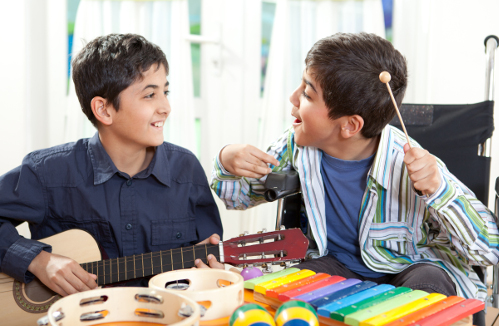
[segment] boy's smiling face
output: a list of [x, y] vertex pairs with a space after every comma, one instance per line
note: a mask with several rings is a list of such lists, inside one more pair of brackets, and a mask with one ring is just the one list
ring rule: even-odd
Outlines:
[[309, 73], [306, 69], [303, 74], [302, 81], [298, 88], [294, 91], [290, 97], [290, 102], [294, 105], [291, 114], [296, 118], [293, 123], [295, 134], [295, 142], [301, 146], [313, 146], [325, 150], [334, 143], [334, 136], [341, 127], [338, 120], [332, 120], [328, 117], [329, 111], [324, 101], [321, 87]]
[[111, 109], [112, 115], [112, 132], [115, 140], [123, 144], [137, 149], [160, 145], [164, 141], [163, 130], [164, 124], [171, 110], [167, 96], [168, 90], [168, 85], [165, 68], [162, 64], [157, 70], [157, 65], [153, 65], [146, 71], [142, 75], [142, 79], [136, 81], [120, 93], [120, 105], [118, 111]]

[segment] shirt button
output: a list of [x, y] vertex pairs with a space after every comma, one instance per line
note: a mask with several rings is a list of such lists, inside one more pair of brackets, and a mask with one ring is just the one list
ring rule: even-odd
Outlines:
[[126, 227], [127, 231], [128, 230], [132, 229], [132, 224], [127, 224]]
[[176, 234], [176, 238], [179, 239], [182, 237], [182, 233], [181, 232], [177, 232]]
[[132, 180], [130, 179], [126, 182], [127, 186], [131, 186], [132, 184]]
[[436, 205], [437, 203], [437, 205], [441, 203], [441, 200], [439, 199], [437, 199], [433, 202], [435, 202]]

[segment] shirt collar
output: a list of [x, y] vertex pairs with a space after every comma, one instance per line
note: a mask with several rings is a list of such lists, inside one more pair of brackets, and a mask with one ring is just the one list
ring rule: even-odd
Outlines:
[[135, 177], [140, 178], [146, 178], [151, 175], [155, 176], [158, 181], [164, 185], [170, 187], [170, 165], [167, 154], [166, 147], [163, 145], [159, 145], [161, 146], [156, 147], [156, 151], [154, 156], [152, 160], [147, 169], [146, 169], [135, 176]]
[[394, 143], [394, 135], [390, 126], [391, 125], [387, 125], [382, 131], [377, 151], [375, 155], [374, 161], [371, 169], [369, 175], [379, 184], [384, 188], [387, 189], [390, 181], [390, 163], [392, 159]]
[[[104, 148], [100, 140], [98, 132], [97, 131], [89, 141], [89, 145], [88, 149], [90, 156], [94, 174], [94, 185], [102, 184], [109, 180], [113, 175], [120, 172], [115, 165]], [[170, 186], [170, 182], [169, 163], [166, 151], [165, 146], [158, 146], [151, 162], [147, 168], [136, 175], [135, 178], [146, 178], [153, 174], [159, 182], [166, 186]]]
[[102, 184], [110, 179], [114, 174], [119, 172], [115, 165], [105, 150], [100, 140], [98, 132], [97, 131], [91, 139], [90, 137], [88, 150], [90, 155], [91, 160], [94, 174], [94, 185]]

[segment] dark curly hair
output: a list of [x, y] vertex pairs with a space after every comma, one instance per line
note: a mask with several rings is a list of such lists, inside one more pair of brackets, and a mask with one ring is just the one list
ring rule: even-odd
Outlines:
[[334, 119], [349, 115], [360, 115], [364, 120], [364, 126], [361, 132], [364, 137], [371, 138], [380, 134], [382, 130], [392, 119], [396, 113], [385, 84], [380, 82], [379, 75], [382, 71], [388, 71], [391, 75], [390, 85], [397, 103], [400, 107], [407, 85], [407, 67], [405, 58], [393, 46], [390, 42], [374, 34], [362, 33], [354, 34], [338, 33], [322, 39], [315, 43], [308, 53], [305, 61], [307, 72], [312, 75], [322, 88], [324, 101], [329, 110], [329, 118]]
[[87, 44], [72, 60], [72, 76], [75, 86], [76, 93], [80, 103], [82, 110], [95, 127], [97, 121], [91, 109], [91, 101], [96, 96], [101, 96], [111, 103], [115, 109], [119, 111], [120, 93], [134, 82], [143, 78], [143, 73], [154, 65], [156, 70], [163, 65], [168, 75], [169, 68], [165, 54], [158, 46], [148, 41], [143, 36], [132, 34], [111, 34], [104, 36], [98, 37]]

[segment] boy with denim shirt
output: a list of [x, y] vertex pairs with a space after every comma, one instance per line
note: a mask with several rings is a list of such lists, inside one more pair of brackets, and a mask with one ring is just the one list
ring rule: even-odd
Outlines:
[[273, 171], [296, 170], [300, 176], [302, 200], [308, 220], [308, 233], [315, 241], [316, 247], [310, 254], [311, 259], [296, 266], [349, 278], [355, 278], [451, 295], [457, 294], [469, 298], [485, 299], [486, 288], [473, 271], [471, 265], [487, 266], [498, 263], [498, 230], [492, 214], [474, 195], [470, 190], [450, 173], [443, 163], [411, 140], [412, 150], [408, 145], [402, 132], [388, 124], [396, 114], [385, 85], [379, 81], [379, 73], [387, 70], [392, 76], [390, 84], [399, 106], [402, 101], [407, 85], [407, 71], [405, 59], [388, 41], [371, 34], [338, 34], [318, 41], [308, 53], [302, 82], [290, 97], [293, 108], [291, 114], [296, 118], [292, 127], [270, 146], [265, 153], [250, 145], [229, 145], [223, 148], [215, 160], [211, 185], [228, 209], [245, 209], [266, 202], [263, 196], [266, 175]]
[[[97, 287], [96, 276], [85, 271], [72, 259], [51, 253], [51, 247], [37, 240], [73, 228], [83, 229], [93, 235], [108, 258], [129, 256], [201, 243], [218, 244], [223, 231], [220, 217], [204, 172], [197, 158], [186, 149], [163, 141], [163, 125], [171, 110], [167, 97], [168, 89], [168, 62], [160, 48], [137, 34], [112, 34], [97, 38], [86, 45], [72, 62], [75, 89], [83, 111], [98, 130], [94, 137], [30, 153], [24, 159], [22, 165], [0, 177], [0, 271], [26, 284], [35, 276], [51, 289], [63, 296]], [[29, 222], [32, 239], [25, 239], [17, 233], [15, 226], [24, 221]], [[224, 267], [210, 255], [210, 267]], [[139, 279], [129, 284], [147, 286], [147, 279]], [[206, 267], [199, 259], [196, 267]]]

